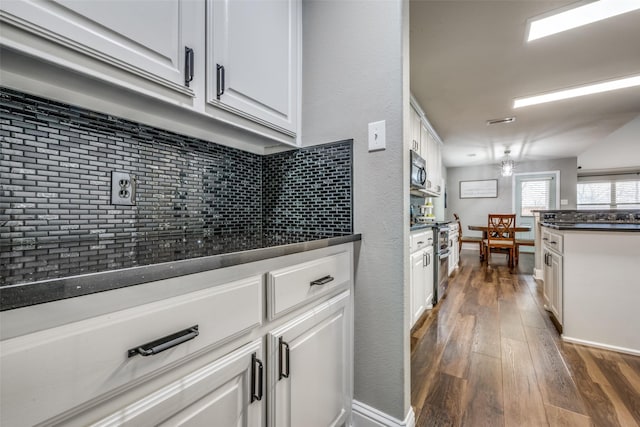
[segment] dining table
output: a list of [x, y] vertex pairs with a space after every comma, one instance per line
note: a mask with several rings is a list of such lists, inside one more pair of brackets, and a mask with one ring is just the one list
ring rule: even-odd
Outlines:
[[[468, 229], [472, 231], [482, 231], [482, 237], [483, 241], [487, 239], [488, 227], [487, 225], [468, 225]], [[517, 225], [513, 228], [515, 233], [522, 232], [527, 232], [531, 231], [532, 227], [528, 225]], [[480, 256], [481, 262], [484, 258], [484, 254], [482, 250], [480, 252]], [[482, 249], [482, 244], [480, 248]]]

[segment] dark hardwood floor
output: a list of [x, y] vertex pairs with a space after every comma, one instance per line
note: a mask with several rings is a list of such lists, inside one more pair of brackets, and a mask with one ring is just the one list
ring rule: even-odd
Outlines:
[[492, 269], [480, 264], [477, 252], [463, 251], [458, 271], [450, 280], [447, 297], [433, 310], [423, 316], [412, 331], [411, 376], [411, 399], [416, 415], [416, 426], [593, 426], [597, 427], [620, 426], [640, 426], [640, 357], [591, 348], [562, 342], [547, 313], [543, 308], [541, 285], [532, 278], [533, 254], [521, 254], [519, 265], [510, 272], [504, 255], [492, 255]]

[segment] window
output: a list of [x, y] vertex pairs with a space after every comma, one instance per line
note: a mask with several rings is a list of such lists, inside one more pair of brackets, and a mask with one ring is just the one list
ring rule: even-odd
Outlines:
[[577, 187], [577, 209], [640, 209], [640, 180], [626, 179], [621, 178], [615, 179], [599, 179], [596, 177], [584, 177], [579, 179]]
[[521, 211], [520, 216], [533, 216], [533, 210], [546, 210], [550, 209], [549, 202], [550, 204], [550, 179], [544, 179], [542, 180], [527, 180], [521, 182]]

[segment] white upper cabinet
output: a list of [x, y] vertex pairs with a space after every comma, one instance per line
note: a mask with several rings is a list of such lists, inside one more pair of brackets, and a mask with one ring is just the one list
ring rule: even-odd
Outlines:
[[421, 136], [421, 123], [419, 114], [414, 108], [410, 108], [410, 119], [411, 133], [410, 148], [418, 154], [424, 157], [426, 152], [422, 149]]
[[442, 163], [441, 144], [440, 139], [426, 117], [421, 108], [412, 95], [410, 103], [410, 148], [422, 156], [426, 161], [427, 178], [424, 192], [432, 196], [440, 196], [444, 190], [442, 175]]
[[297, 129], [299, 72], [299, 28], [301, 8], [299, 0], [208, 0], [207, 5], [207, 99], [210, 104], [248, 118], [289, 135], [295, 135]]
[[5, 87], [29, 93], [43, 94], [52, 99], [218, 143], [260, 153], [274, 141], [298, 147], [301, 69], [301, 0], [5, 0], [0, 2], [0, 47], [3, 60], [0, 64], [0, 77]]
[[[107, 64], [118, 68], [188, 96], [195, 96], [188, 81], [193, 69], [187, 48], [198, 51], [203, 44], [195, 22], [199, 17], [197, 3], [189, 0], [168, 0], [156, 1], [134, 0], [119, 1], [97, 0], [50, 0], [46, 1], [4, 0], [1, 7], [3, 20], [21, 29]], [[53, 52], [45, 59], [91, 74], [91, 68], [81, 62], [69, 63]], [[3, 42], [17, 49], [28, 49], [19, 38], [3, 37]]]

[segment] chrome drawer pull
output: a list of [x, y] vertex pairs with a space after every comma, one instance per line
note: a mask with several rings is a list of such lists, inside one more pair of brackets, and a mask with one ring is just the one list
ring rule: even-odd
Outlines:
[[146, 356], [154, 355], [192, 339], [199, 335], [198, 324], [192, 327], [167, 336], [132, 349], [128, 350], [128, 357], [132, 357], [137, 355]]
[[323, 285], [330, 282], [334, 280], [334, 279], [330, 274], [319, 279], [310, 282], [310, 286], [314, 286], [319, 285], [317, 286]]

